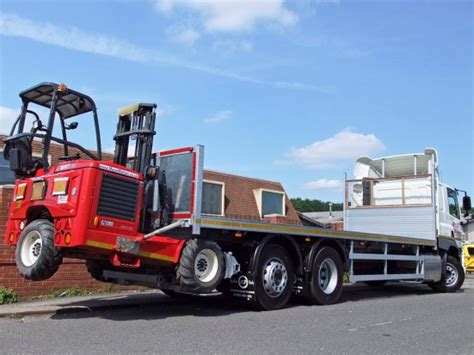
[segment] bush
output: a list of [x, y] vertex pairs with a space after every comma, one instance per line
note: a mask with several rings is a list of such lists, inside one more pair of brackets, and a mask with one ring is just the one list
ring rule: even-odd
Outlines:
[[0, 305], [7, 304], [9, 304], [18, 302], [18, 297], [14, 290], [13, 290], [9, 288], [0, 288]]

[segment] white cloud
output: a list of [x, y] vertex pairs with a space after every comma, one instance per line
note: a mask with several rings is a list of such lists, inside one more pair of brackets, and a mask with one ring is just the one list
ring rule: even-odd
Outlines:
[[200, 34], [196, 31], [192, 29], [187, 28], [181, 29], [172, 28], [167, 31], [170, 38], [175, 42], [186, 45], [192, 45], [200, 38]]
[[198, 12], [202, 18], [205, 29], [211, 32], [236, 32], [250, 30], [254, 28], [258, 23], [266, 22], [278, 24], [282, 26], [290, 26], [295, 24], [298, 20], [297, 15], [285, 7], [282, 0], [236, 0], [230, 1], [226, 0], [222, 1], [208, 0], [155, 0], [156, 8], [163, 13], [170, 13], [176, 7], [183, 7]]
[[279, 163], [294, 164], [309, 168], [324, 168], [331, 167], [338, 163], [355, 159], [361, 156], [374, 154], [385, 149], [385, 147], [381, 140], [373, 134], [366, 134], [360, 133], [348, 128], [346, 128], [335, 135], [327, 139], [315, 142], [309, 145], [299, 148], [294, 148], [285, 154], [284, 160]]
[[220, 111], [205, 119], [204, 118], [204, 122], [209, 124], [218, 123], [224, 121], [229, 120], [232, 118], [232, 114], [233, 114], [231, 110], [222, 110], [224, 111]]
[[62, 28], [47, 22], [37, 22], [14, 15], [8, 14], [2, 14], [0, 17], [0, 34], [8, 36], [28, 38], [40, 42], [80, 51], [116, 57], [133, 61], [147, 61], [151, 56], [149, 52], [128, 42], [107, 36], [95, 33], [89, 33], [81, 30], [75, 27]]
[[227, 55], [232, 55], [252, 51], [254, 45], [250, 41], [246, 40], [233, 40], [227, 39], [225, 40], [222, 39], [215, 41], [213, 45], [213, 49], [217, 52]]
[[313, 181], [308, 182], [303, 185], [304, 190], [339, 190], [342, 186], [342, 181], [340, 180], [322, 178], [324, 179], [320, 179]]
[[6, 134], [10, 134], [9, 133], [13, 124], [18, 117], [20, 113], [19, 110], [17, 110], [1, 106], [0, 107], [0, 133]]
[[231, 71], [193, 62], [174, 56], [165, 54], [158, 51], [137, 46], [129, 42], [106, 35], [84, 31], [75, 27], [61, 27], [45, 22], [37, 22], [14, 15], [8, 14], [0, 14], [0, 34], [5, 36], [26, 38], [40, 42], [73, 50], [108, 56], [125, 60], [147, 63], [157, 63], [205, 73], [211, 75], [248, 83], [279, 88], [316, 91], [327, 93], [332, 90], [313, 84], [294, 82], [264, 80], [235, 73]]

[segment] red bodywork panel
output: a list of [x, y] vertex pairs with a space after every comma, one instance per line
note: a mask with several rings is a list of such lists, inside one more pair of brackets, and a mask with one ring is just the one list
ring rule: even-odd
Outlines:
[[[47, 209], [54, 220], [55, 245], [64, 248], [72, 248], [82, 252], [86, 251], [92, 258], [105, 255], [112, 259], [117, 256], [116, 241], [117, 237], [124, 237], [141, 240], [144, 234], [138, 232], [143, 195], [143, 176], [136, 172], [110, 162], [88, 161], [65, 162], [53, 167], [47, 173], [43, 169], [39, 169], [35, 177], [16, 181], [15, 192], [10, 207], [4, 243], [16, 245], [21, 233], [21, 225], [25, 226], [33, 214], [40, 209]], [[102, 181], [105, 175], [109, 175], [127, 182], [138, 182], [138, 196], [135, 215], [133, 219], [127, 220], [97, 214]], [[185, 241], [161, 236], [156, 236], [140, 244], [139, 258], [144, 258], [167, 263], [177, 263]], [[54, 180], [59, 178], [67, 178], [66, 189], [66, 194], [53, 195]], [[46, 182], [45, 191], [35, 190], [43, 193], [43, 198], [31, 200], [38, 195], [33, 195], [33, 184]], [[19, 191], [17, 186], [27, 184], [23, 199], [17, 199]], [[120, 196], [120, 188], [116, 192]]]

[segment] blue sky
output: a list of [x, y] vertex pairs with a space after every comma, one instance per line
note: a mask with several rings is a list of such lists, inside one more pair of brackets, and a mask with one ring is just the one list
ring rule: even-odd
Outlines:
[[[65, 82], [69, 87], [92, 95], [98, 107], [104, 148], [113, 147], [117, 108], [137, 101], [157, 103], [160, 107], [155, 150], [199, 144], [206, 145], [205, 168], [280, 181], [291, 197], [304, 197], [342, 202], [341, 180], [345, 171], [351, 175], [354, 160], [360, 155], [381, 156], [424, 151], [424, 147], [437, 147], [443, 178], [447, 183], [474, 193], [473, 164], [473, 3], [469, 1], [285, 1], [279, 0], [218, 2], [189, 0], [109, 1], [46, 1], [0, 0], [0, 130], [5, 132], [19, 107], [18, 92], [41, 81]], [[86, 146], [94, 146], [86, 129], [82, 137]]]

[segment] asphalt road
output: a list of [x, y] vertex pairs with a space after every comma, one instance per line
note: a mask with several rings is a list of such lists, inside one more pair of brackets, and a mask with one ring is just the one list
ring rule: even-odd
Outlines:
[[171, 353], [300, 353], [424, 353], [472, 354], [474, 346], [474, 276], [465, 281], [463, 291], [455, 294], [434, 294], [425, 286], [406, 284], [394, 284], [375, 289], [356, 285], [345, 288], [342, 302], [332, 306], [305, 306], [294, 304], [285, 309], [271, 312], [257, 312], [230, 304], [219, 298], [193, 299], [189, 301], [173, 299], [163, 295], [159, 302], [139, 307], [18, 319], [0, 319], [0, 353]]

